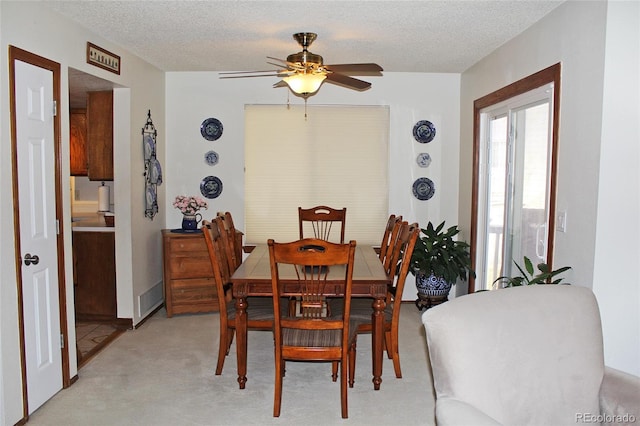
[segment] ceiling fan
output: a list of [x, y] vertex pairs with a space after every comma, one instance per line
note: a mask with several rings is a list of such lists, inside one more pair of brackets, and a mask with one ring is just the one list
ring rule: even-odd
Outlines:
[[272, 87], [288, 87], [296, 94], [306, 99], [316, 93], [324, 81], [355, 90], [362, 91], [371, 87], [371, 83], [351, 77], [353, 75], [381, 76], [382, 67], [374, 63], [361, 63], [325, 65], [322, 56], [310, 52], [308, 48], [317, 37], [315, 33], [304, 32], [293, 34], [293, 38], [301, 45], [302, 51], [289, 55], [286, 60], [267, 56], [272, 62], [266, 62], [279, 68], [275, 70], [235, 72], [220, 72], [221, 78], [240, 78], [273, 76], [283, 78], [278, 82]]

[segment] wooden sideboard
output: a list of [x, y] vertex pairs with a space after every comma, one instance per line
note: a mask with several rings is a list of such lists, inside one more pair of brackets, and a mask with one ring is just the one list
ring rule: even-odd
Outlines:
[[202, 232], [190, 233], [177, 233], [166, 229], [162, 230], [163, 242], [164, 270], [164, 294], [167, 316], [171, 317], [175, 314], [212, 312], [219, 310], [219, 305], [217, 292], [206, 244]]

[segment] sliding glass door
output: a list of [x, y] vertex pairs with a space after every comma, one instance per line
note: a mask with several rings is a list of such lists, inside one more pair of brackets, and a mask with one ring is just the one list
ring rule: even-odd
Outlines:
[[522, 265], [524, 255], [535, 264], [548, 263], [551, 210], [551, 200], [553, 128], [553, 82], [480, 110], [478, 197], [478, 211], [476, 225], [476, 277], [475, 289], [491, 289], [496, 278], [500, 276], [511, 276], [518, 273], [515, 269], [514, 261]]

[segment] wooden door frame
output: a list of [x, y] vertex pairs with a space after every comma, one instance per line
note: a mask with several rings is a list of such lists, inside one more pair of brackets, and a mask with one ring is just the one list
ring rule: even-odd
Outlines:
[[[546, 263], [552, 268], [553, 255], [555, 238], [555, 222], [557, 179], [558, 133], [560, 117], [560, 95], [561, 63], [557, 63], [551, 66], [497, 90], [474, 101], [473, 146], [473, 164], [472, 187], [470, 248], [472, 269], [476, 271], [477, 255], [476, 250], [478, 235], [477, 225], [478, 215], [478, 198], [480, 166], [479, 162], [480, 150], [480, 136], [481, 110], [516, 96], [550, 83], [554, 84], [552, 140], [551, 163], [551, 180], [549, 198], [549, 230], [547, 242], [548, 246]], [[475, 293], [475, 277], [471, 276], [468, 285], [468, 293]]]
[[23, 287], [21, 265], [19, 192], [18, 183], [16, 117], [15, 104], [16, 100], [15, 87], [15, 61], [21, 61], [40, 68], [51, 71], [53, 75], [53, 99], [57, 102], [58, 112], [53, 119], [54, 130], [55, 182], [55, 189], [56, 217], [58, 226], [57, 243], [57, 255], [58, 301], [60, 308], [60, 331], [63, 337], [62, 346], [62, 380], [63, 388], [69, 387], [71, 383], [69, 366], [68, 337], [64, 259], [64, 238], [62, 196], [62, 156], [60, 106], [60, 77], [61, 69], [60, 64], [32, 53], [10, 45], [9, 50], [9, 92], [11, 137], [12, 187], [13, 195], [15, 259], [17, 289], [18, 313], [23, 404], [23, 419], [28, 419], [29, 414], [25, 346], [25, 338], [22, 287]]

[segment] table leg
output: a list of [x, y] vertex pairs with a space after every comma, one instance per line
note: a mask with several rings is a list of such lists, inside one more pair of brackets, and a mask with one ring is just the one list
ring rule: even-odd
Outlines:
[[239, 388], [244, 390], [247, 379], [246, 375], [247, 371], [247, 317], [246, 313], [247, 303], [245, 297], [237, 297], [235, 305], [236, 309], [236, 316], [235, 320], [236, 328], [236, 340], [237, 362]]
[[373, 303], [372, 324], [372, 360], [373, 364], [372, 368], [373, 372], [373, 377], [372, 381], [374, 385], [374, 390], [379, 390], [382, 380], [383, 343], [384, 337], [384, 313], [386, 302], [384, 298], [376, 298]]

